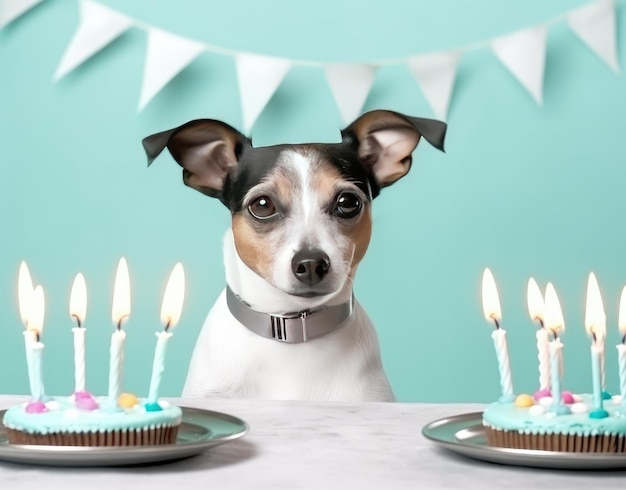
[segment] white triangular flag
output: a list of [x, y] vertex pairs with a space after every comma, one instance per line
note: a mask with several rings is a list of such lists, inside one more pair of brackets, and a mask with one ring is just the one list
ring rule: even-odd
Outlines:
[[53, 79], [58, 80], [109, 44], [133, 25], [132, 19], [95, 2], [88, 0], [82, 0], [80, 4], [80, 24], [64, 54], [58, 66]]
[[36, 5], [42, 2], [44, 0], [2, 0], [0, 3], [0, 27], [4, 27], [31, 9]]
[[446, 120], [454, 85], [458, 64], [462, 53], [458, 51], [447, 51], [417, 56], [409, 58], [408, 64], [409, 68], [419, 85], [424, 95], [437, 117]]
[[244, 132], [249, 132], [257, 119], [286, 75], [292, 64], [291, 60], [239, 52], [236, 56], [236, 66], [241, 102]]
[[138, 110], [142, 110], [153, 97], [172, 79], [192, 62], [205, 48], [201, 43], [178, 36], [151, 26], [148, 31], [148, 39], [142, 86]]
[[617, 57], [616, 36], [616, 23], [615, 4], [614, 0], [600, 0], [584, 6], [573, 11], [567, 15], [567, 22], [576, 35], [595, 53], [608, 64], [613, 71], [618, 72], [619, 66]]
[[340, 113], [344, 123], [347, 124], [354, 120], [360, 113], [366, 100], [374, 80], [376, 69], [373, 65], [341, 63], [327, 64], [325, 70], [326, 76]]
[[495, 54], [502, 63], [530, 93], [538, 104], [542, 105], [543, 97], [543, 84], [546, 54], [547, 26], [540, 25], [492, 40], [491, 47]]

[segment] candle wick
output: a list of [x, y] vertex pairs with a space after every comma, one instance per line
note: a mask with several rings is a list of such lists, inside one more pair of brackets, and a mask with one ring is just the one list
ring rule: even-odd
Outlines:
[[554, 341], [558, 340], [558, 336], [557, 331], [556, 329], [551, 329], [551, 331], [553, 335], [553, 339]]
[[596, 344], [597, 342], [597, 338], [595, 333], [593, 329], [593, 327], [589, 330], [591, 330], [592, 340], [593, 338], [593, 343]]
[[72, 316], [76, 321], [78, 329], [82, 327], [82, 323], [80, 317], [75, 314], [72, 314]]
[[497, 317], [496, 319], [493, 315], [492, 317], [492, 321], [493, 320], [497, 331], [498, 330], [500, 329], [499, 321], [498, 323]]
[[35, 330], [35, 337], [36, 343], [39, 343], [40, 341], [40, 335], [39, 331]]
[[542, 318], [537, 317], [536, 319], [537, 319], [540, 325], [540, 328], [543, 329], [545, 328], [544, 322]]
[[167, 323], [166, 324], [163, 331], [168, 332], [169, 329], [171, 325], [171, 318], [168, 317]]
[[122, 330], [122, 323], [124, 319], [128, 318], [129, 315], [124, 315], [120, 317], [117, 324], [117, 330], [120, 331]]
[[622, 344], [626, 344], [626, 334], [624, 334], [624, 336], [622, 338]]

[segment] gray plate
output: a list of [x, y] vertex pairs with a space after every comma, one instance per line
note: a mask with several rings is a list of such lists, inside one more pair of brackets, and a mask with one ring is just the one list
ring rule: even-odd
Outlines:
[[[4, 427], [0, 426], [0, 461], [41, 465], [64, 466], [118, 466], [154, 463], [181, 459], [196, 455], [214, 446], [240, 438], [248, 432], [248, 425], [241, 419], [222, 413], [193, 408], [182, 407], [183, 415], [176, 443], [167, 445], [143, 447], [68, 447], [33, 445], [9, 445]], [[0, 421], [5, 411], [0, 412]]]
[[482, 424], [482, 412], [474, 412], [441, 419], [431, 422], [422, 429], [422, 435], [446, 449], [476, 459], [496, 463], [509, 465], [577, 470], [626, 468], [626, 454], [595, 454], [513, 449], [491, 447], [487, 445], [485, 433]]

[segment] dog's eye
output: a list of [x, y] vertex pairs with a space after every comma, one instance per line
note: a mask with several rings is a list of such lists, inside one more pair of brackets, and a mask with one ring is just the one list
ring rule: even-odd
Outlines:
[[361, 210], [362, 206], [361, 199], [356, 194], [349, 192], [342, 192], [336, 199], [335, 205], [333, 213], [337, 216], [343, 218], [351, 218], [357, 216]]
[[248, 207], [248, 209], [252, 216], [258, 219], [262, 220], [270, 218], [277, 214], [275, 206], [270, 198], [266, 196], [262, 196], [255, 199]]

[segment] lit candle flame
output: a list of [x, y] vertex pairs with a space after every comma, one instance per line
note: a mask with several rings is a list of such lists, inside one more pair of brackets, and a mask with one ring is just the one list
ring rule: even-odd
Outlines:
[[69, 312], [71, 317], [75, 318], [79, 327], [83, 324], [86, 316], [87, 298], [86, 286], [84, 276], [79, 272], [75, 277], [71, 288]]
[[494, 278], [489, 268], [485, 268], [482, 280], [482, 299], [484, 316], [489, 321], [493, 320], [497, 322], [501, 321], [501, 311], [499, 297]]
[[585, 327], [588, 334], [593, 336], [595, 342], [603, 343], [606, 333], [606, 317], [601, 296], [599, 287], [594, 273], [591, 272], [588, 279], [585, 318]]
[[553, 332], [555, 336], [562, 334], [565, 328], [565, 325], [561, 308], [558, 296], [551, 282], [546, 285], [545, 301], [544, 320], [546, 328]]
[[528, 282], [527, 291], [527, 304], [530, 317], [533, 321], [538, 321], [543, 325], [545, 305], [543, 296], [535, 279], [531, 277]]
[[174, 267], [170, 275], [164, 294], [161, 311], [161, 320], [166, 329], [172, 328], [176, 325], [180, 318], [185, 292], [185, 277], [184, 268], [179, 261]]
[[19, 268], [18, 281], [18, 302], [21, 320], [24, 325], [27, 325], [29, 312], [31, 306], [33, 291], [33, 285], [27, 264], [23, 261], [22, 261]]
[[112, 311], [112, 319], [117, 328], [121, 329], [122, 321], [128, 317], [131, 311], [130, 290], [130, 285], [128, 268], [127, 263], [123, 256], [118, 263], [114, 287]]
[[44, 316], [45, 312], [45, 305], [44, 292], [42, 286], [38, 285], [32, 293], [32, 297], [30, 307], [28, 313], [27, 330], [36, 332], [37, 341], [38, 341], [43, 329]]
[[626, 285], [622, 290], [620, 300], [618, 320], [618, 328], [623, 337], [622, 341], [626, 340]]

